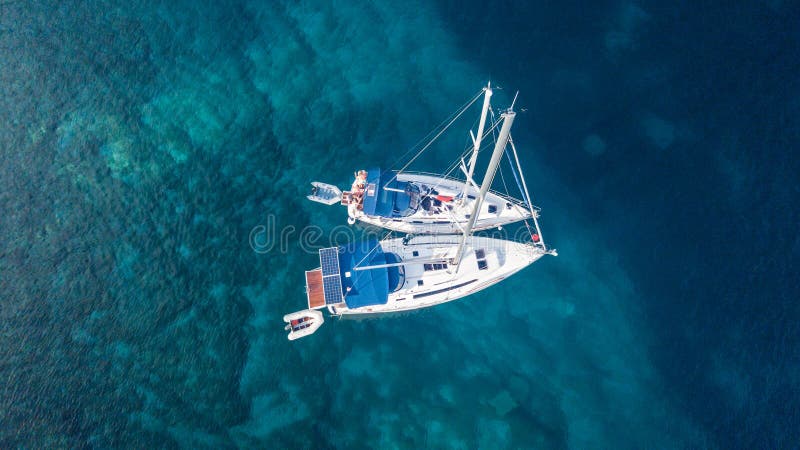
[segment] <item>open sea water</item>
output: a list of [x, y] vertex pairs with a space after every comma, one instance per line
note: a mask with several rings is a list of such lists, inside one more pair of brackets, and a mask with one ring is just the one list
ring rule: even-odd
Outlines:
[[[0, 448], [574, 448], [794, 448], [800, 441], [799, 215], [800, 13], [789, 1], [696, 2], [614, 0], [597, 2], [323, 1], [2, 1], [0, 9]], [[500, 87], [493, 104], [503, 107], [520, 89], [514, 135], [547, 240], [558, 251], [502, 283], [463, 300], [407, 315], [366, 321], [330, 320], [311, 338], [287, 342], [281, 316], [305, 305], [303, 272], [319, 263], [299, 242], [300, 231], [316, 225], [325, 239], [345, 221], [345, 212], [304, 200], [311, 179], [347, 185], [353, 170], [392, 163], [489, 80]], [[418, 170], [442, 171], [457, 153], [431, 150], [414, 165]], [[253, 246], [253, 230], [275, 230]]]

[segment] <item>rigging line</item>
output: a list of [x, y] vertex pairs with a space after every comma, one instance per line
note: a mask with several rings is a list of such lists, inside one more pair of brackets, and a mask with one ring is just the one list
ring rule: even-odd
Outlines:
[[[443, 178], [449, 177], [454, 171], [459, 168], [460, 164], [473, 150], [473, 146], [468, 144], [465, 149], [462, 153], [448, 168], [444, 174]], [[481, 138], [483, 143], [483, 139], [493, 130], [494, 126], [487, 130]], [[435, 189], [441, 185], [441, 181], [432, 187]], [[485, 142], [478, 151], [479, 152], [486, 146]], [[464, 183], [469, 183], [469, 180], [465, 179]]]
[[398, 171], [395, 174], [388, 182], [387, 184], [392, 182], [396, 179], [398, 174], [402, 172], [407, 168], [433, 144], [438, 138], [442, 134], [476, 101], [481, 95], [484, 92], [482, 91], [472, 99], [466, 107], [462, 108], [460, 112], [454, 117], [450, 121], [444, 128], [440, 131], [420, 150], [417, 153], [409, 162]]
[[376, 245], [367, 252], [361, 260], [353, 266], [354, 268], [360, 266], [361, 263], [374, 251], [387, 236], [391, 234], [390, 230], [384, 237], [377, 241]]
[[[459, 166], [461, 161], [468, 155], [472, 152], [472, 146], [467, 146], [466, 148], [459, 158], [458, 158], [449, 166], [444, 175], [446, 177], [450, 176]], [[494, 131], [502, 122], [493, 122], [492, 126], [487, 130], [481, 138], [484, 139], [489, 133]], [[440, 182], [433, 186], [434, 189], [438, 188], [442, 183]], [[488, 144], [483, 144], [480, 149], [482, 149], [488, 146]], [[496, 141], [496, 136], [494, 136], [494, 141]], [[465, 182], [469, 182], [466, 179]], [[479, 148], [479, 152], [481, 151]]]
[[[468, 144], [464, 150], [458, 158], [449, 166], [444, 174], [444, 178], [448, 177], [459, 167], [461, 162], [473, 151], [473, 147]], [[497, 128], [497, 124], [492, 121], [492, 125], [489, 129], [485, 131], [481, 137], [482, 144], [480, 149], [477, 150], [479, 154], [483, 148], [487, 146], [484, 139]], [[441, 181], [433, 186], [434, 189], [438, 188], [441, 184]], [[464, 179], [464, 183], [469, 183], [469, 180]], [[498, 140], [495, 136], [494, 141]], [[489, 110], [491, 111], [491, 107]]]
[[[382, 241], [392, 234], [392, 231], [389, 231], [382, 239], [378, 240], [375, 246], [371, 249], [363, 256], [359, 262], [354, 265], [353, 266], [354, 269], [359, 266], [360, 266], [363, 261], [379, 246]], [[349, 291], [347, 292], [343, 292], [343, 299], [346, 299], [347, 295], [349, 295]]]
[[[518, 188], [524, 200], [527, 205], [531, 205], [531, 203], [528, 199], [527, 194], [520, 183], [520, 180], [517, 174], [517, 171], [514, 167], [513, 163], [509, 154], [509, 152], [505, 152], [511, 171], [513, 175]], [[533, 234], [529, 223], [527, 218], [522, 221], [525, 225], [529, 235]], [[531, 217], [533, 217], [534, 212], [531, 208]], [[509, 141], [511, 140], [510, 133], [509, 135]], [[502, 177], [502, 170], [501, 175]]]
[[[432, 190], [436, 190], [440, 187], [442, 183], [447, 177], [451, 177], [452, 173], [458, 169], [461, 161], [463, 161], [473, 150], [473, 146], [468, 143], [465, 148], [460, 157], [456, 158], [446, 170], [443, 176], [439, 176], [443, 179], [432, 186]], [[492, 120], [492, 126], [484, 132], [485, 133], [481, 136], [482, 144], [480, 151], [489, 146], [489, 145], [485, 139], [491, 132], [493, 135], [493, 141], [496, 141], [496, 135], [494, 135], [494, 131], [501, 125], [501, 122]], [[458, 115], [463, 114], [466, 110], [477, 99], [473, 99], [466, 107], [462, 109]], [[429, 193], [427, 193], [422, 196], [423, 198], [430, 197]], [[390, 182], [394, 180], [398, 176], [400, 171], [394, 177]], [[465, 184], [470, 181], [465, 180]]]
[[[390, 168], [395, 166], [399, 162], [403, 160], [407, 155], [416, 149], [432, 135], [437, 130], [444, 126], [454, 115], [458, 114], [461, 110], [469, 107], [477, 99], [472, 99], [472, 100], [465, 102], [461, 107], [457, 109], [424, 136], [412, 146], [402, 155], [390, 165]], [[476, 98], [480, 96], [482, 91], [476, 94]]]
[[502, 183], [504, 188], [504, 193], [505, 191], [506, 195], [510, 196], [510, 195], [503, 173], [502, 166], [498, 166], [498, 170], [500, 173]]
[[398, 175], [410, 166], [426, 149], [430, 147], [436, 139], [450, 127], [454, 121], [458, 119], [465, 110], [457, 116], [444, 128], [424, 147], [407, 163], [404, 167], [399, 170], [389, 182], [390, 183], [395, 180]]
[[[510, 198], [514, 198], [510, 193], [505, 180], [502, 168], [502, 166], [498, 165], [498, 169], [499, 169], [506, 196]], [[493, 131], [496, 130], [497, 126], [503, 122], [499, 121], [495, 122], [495, 115], [492, 109], [491, 119], [493, 124], [492, 129]], [[508, 152], [504, 150], [504, 154], [508, 155]], [[494, 138], [496, 142], [496, 135]], [[512, 174], [513, 172], [513, 165], [512, 167]], [[516, 174], [515, 175], [516, 178]]]
[[[506, 193], [509, 197], [511, 196], [508, 190], [503, 174], [502, 168], [499, 167], [501, 177]], [[527, 218], [523, 220], [523, 222], [527, 230], [529, 235], [532, 235], [533, 233], [529, 224]], [[515, 178], [517, 177], [515, 172], [513, 166], [511, 166], [511, 171]], [[509, 152], [505, 152], [507, 156]], [[519, 188], [519, 183], [517, 180], [518, 186]], [[533, 215], [533, 212], [530, 213]], [[509, 160], [510, 163], [510, 157]]]
[[[498, 165], [498, 169], [500, 173], [501, 179], [502, 182], [507, 196], [510, 196], [504, 177], [501, 165]], [[491, 118], [492, 122], [492, 126], [491, 129], [495, 131], [497, 124], [502, 123], [499, 121], [495, 122], [495, 116], [493, 110], [492, 111]], [[495, 137], [493, 133], [493, 137], [496, 142], [496, 135]], [[505, 150], [504, 153], [506, 153]]]
[[[446, 178], [450, 176], [459, 166], [460, 161], [468, 155], [472, 150], [468, 145], [464, 151], [459, 158], [458, 158], [452, 163], [448, 167], [443, 175], [437, 178]], [[432, 189], [434, 190], [438, 189], [441, 185], [443, 180], [436, 183], [436, 184], [432, 185]], [[430, 197], [430, 195], [426, 194], [422, 197]]]
[[[504, 189], [505, 194], [510, 197], [511, 196], [508, 189], [504, 176], [502, 168], [502, 165], [497, 165], [498, 169]], [[505, 148], [503, 153], [508, 154], [505, 150]]]
[[[511, 195], [507, 186], [503, 172], [502, 167], [502, 165], [498, 165], [498, 169], [500, 173], [501, 179], [504, 189], [505, 194], [510, 197], [511, 197]], [[505, 153], [507, 157], [508, 153], [504, 148], [504, 150], [503, 154], [504, 153]]]
[[475, 143], [468, 143], [465, 147], [460, 156], [455, 159], [448, 168], [445, 175], [449, 175], [459, 167], [461, 161], [465, 158], [472, 152]]
[[[511, 145], [514, 156], [522, 181], [522, 185], [524, 190], [524, 194], [527, 198], [532, 220], [533, 220], [539, 240], [539, 244], [543, 250], [547, 250], [546, 246], [543, 239], [538, 221], [536, 217], [536, 213], [533, 208], [532, 200], [529, 194], [526, 183], [524, 178], [516, 149], [512, 139], [509, 134], [509, 142]], [[527, 219], [526, 224], [527, 226]]]
[[[544, 249], [544, 244], [541, 238], [541, 234], [538, 223], [535, 216], [532, 203], [528, 194], [527, 187], [524, 183], [524, 177], [523, 179], [523, 185], [524, 189], [519, 186], [519, 180], [517, 180], [518, 187], [528, 206], [538, 234], [540, 238], [541, 245]], [[515, 160], [517, 161], [517, 166], [520, 172], [520, 176], [522, 177], [521, 168], [511, 134], [509, 132], [509, 140], [508, 142], [511, 146], [514, 153]], [[532, 234], [530, 226], [527, 219], [522, 220], [529, 234]], [[494, 122], [495, 117], [493, 109], [491, 110], [492, 115], [492, 119]], [[517, 176], [513, 169], [513, 164], [511, 168], [516, 180]], [[508, 158], [510, 163], [510, 156], [508, 156], [508, 152], [505, 153]]]
[[524, 191], [519, 179], [517, 175], [517, 171], [514, 168], [513, 161], [512, 163], [511, 157], [508, 152], [505, 152], [510, 167], [518, 188], [523, 197], [523, 201], [526, 203], [530, 203], [527, 196], [525, 191]]

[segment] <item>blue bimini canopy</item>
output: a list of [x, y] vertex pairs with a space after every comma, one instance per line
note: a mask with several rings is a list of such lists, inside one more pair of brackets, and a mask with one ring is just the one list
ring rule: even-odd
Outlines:
[[381, 172], [377, 167], [367, 171], [367, 185], [364, 200], [363, 211], [366, 215], [382, 217], [402, 217], [413, 213], [417, 208], [418, 188], [410, 183], [396, 180], [394, 174], [390, 171]]
[[386, 264], [386, 257], [377, 241], [372, 240], [353, 243], [346, 246], [339, 247], [339, 264], [345, 303], [351, 309], [373, 305], [386, 304], [388, 300], [389, 286], [389, 271], [386, 267], [363, 270], [353, 270], [357, 267], [363, 267]]

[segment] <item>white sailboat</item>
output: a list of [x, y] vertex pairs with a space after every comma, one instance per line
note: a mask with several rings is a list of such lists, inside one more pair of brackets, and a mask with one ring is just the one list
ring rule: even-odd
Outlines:
[[[412, 234], [436, 234], [461, 233], [473, 214], [478, 214], [473, 226], [474, 231], [493, 228], [526, 219], [538, 214], [537, 210], [529, 207], [527, 199], [521, 200], [496, 191], [487, 190], [481, 208], [474, 212], [480, 187], [473, 181], [474, 168], [485, 137], [495, 135], [499, 122], [486, 129], [487, 118], [491, 110], [490, 100], [494, 91], [488, 83], [479, 94], [453, 115], [449, 123], [436, 133], [431, 141], [399, 171], [383, 170], [376, 168], [357, 172], [350, 191], [341, 192], [336, 186], [315, 181], [308, 199], [330, 205], [338, 202], [347, 207], [349, 224], [353, 224], [357, 221], [395, 231]], [[445, 174], [437, 174], [405, 171], [407, 167], [437, 140], [482, 94], [484, 99], [476, 135], [470, 129], [471, 147], [450, 168]], [[461, 180], [451, 175], [459, 169], [465, 178]], [[517, 167], [511, 170], [521, 170], [513, 148]], [[463, 161], [468, 154], [469, 161]]]
[[319, 251], [320, 267], [305, 273], [308, 309], [299, 313], [307, 315], [308, 311], [326, 309], [334, 316], [360, 315], [374, 315], [406, 311], [432, 306], [464, 297], [500, 282], [547, 254], [557, 255], [556, 251], [547, 248], [542, 238], [536, 215], [532, 215], [534, 228], [529, 228], [532, 240], [524, 243], [472, 235], [482, 207], [485, 201], [507, 143], [515, 113], [510, 109], [502, 114], [502, 126], [485, 175], [472, 203], [473, 210], [459, 235], [425, 234], [407, 237], [355, 243], [346, 246], [326, 248]]

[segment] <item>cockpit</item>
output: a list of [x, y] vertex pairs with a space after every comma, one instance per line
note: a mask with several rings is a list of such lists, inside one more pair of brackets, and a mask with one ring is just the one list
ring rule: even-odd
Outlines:
[[406, 217], [416, 212], [419, 207], [420, 199], [420, 190], [418, 186], [409, 182], [405, 182], [405, 188], [400, 192], [395, 192], [394, 201], [393, 216], [398, 217]]

